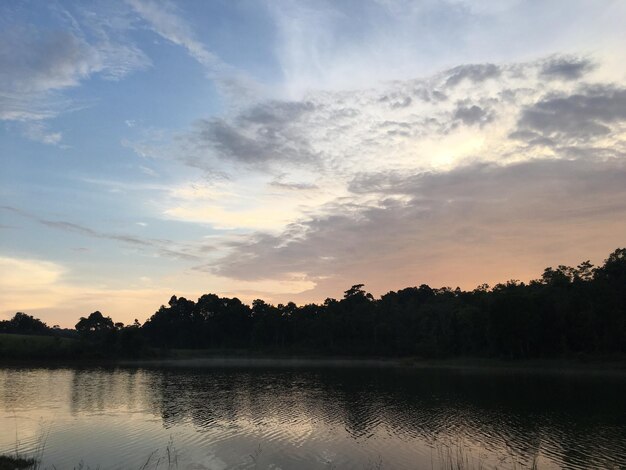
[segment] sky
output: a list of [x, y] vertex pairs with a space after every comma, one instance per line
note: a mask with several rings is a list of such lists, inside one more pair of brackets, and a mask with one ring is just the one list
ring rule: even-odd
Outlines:
[[195, 299], [206, 292], [251, 301], [308, 303], [341, 296], [353, 284], [362, 283], [374, 295], [422, 284], [472, 289], [479, 285], [538, 278], [546, 266], [575, 265], [588, 259], [600, 265], [612, 250], [626, 246], [626, 3], [621, 0], [435, 0], [310, 1], [267, 0], [159, 1], [155, 0], [49, 1], [9, 0], [0, 3], [0, 320], [22, 310], [51, 324], [72, 327], [79, 317], [98, 310], [120, 322], [144, 321], [173, 295]]

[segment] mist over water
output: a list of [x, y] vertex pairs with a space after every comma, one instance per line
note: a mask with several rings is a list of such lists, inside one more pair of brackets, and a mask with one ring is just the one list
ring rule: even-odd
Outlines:
[[0, 453], [35, 451], [44, 442], [43, 467], [72, 468], [82, 462], [93, 468], [141, 468], [150, 456], [163, 458], [167, 445], [176, 450], [179, 469], [241, 469], [248, 468], [317, 469], [338, 468], [353, 469], [376, 468], [395, 469], [437, 468], [442, 456], [460, 449], [470, 461], [488, 468], [529, 467], [535, 458], [540, 468], [618, 468], [626, 465], [626, 379], [621, 376], [558, 375], [543, 373], [418, 369], [394, 367], [260, 367], [178, 368], [0, 368]]

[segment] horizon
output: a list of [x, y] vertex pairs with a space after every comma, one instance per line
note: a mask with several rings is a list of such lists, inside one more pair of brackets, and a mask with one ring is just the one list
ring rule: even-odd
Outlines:
[[392, 1], [352, 2], [184, 2], [132, 0], [97, 3], [72, 1], [4, 3], [0, 8], [0, 321], [20, 311], [65, 328], [96, 310], [126, 324], [149, 318], [171, 295], [195, 299], [206, 293], [252, 301], [310, 303], [338, 297], [353, 284], [361, 283], [377, 297], [389, 291], [423, 284], [471, 290], [480, 285], [537, 279], [547, 266], [576, 265], [588, 259], [597, 267], [626, 240], [626, 70], [624, 60], [626, 3], [617, 1], [571, 1], [565, 8], [557, 2]]
[[[483, 283], [476, 286], [473, 289], [461, 288], [462, 292], [471, 292], [479, 290], [483, 290], [492, 291], [499, 286], [503, 286], [513, 283], [519, 285], [529, 285], [533, 282], [541, 282], [541, 276], [536, 276], [527, 280], [511, 279], [493, 284]], [[274, 306], [284, 305], [288, 303], [293, 303], [298, 307], [317, 304], [320, 305], [325, 304], [327, 300], [341, 300], [348, 292], [356, 287], [368, 294], [371, 294], [364, 284], [353, 284], [342, 292], [344, 296], [328, 297], [323, 301], [295, 302], [289, 300], [281, 302], [275, 305], [271, 302], [267, 304]], [[409, 285], [384, 292], [373, 296], [373, 300], [377, 301], [381, 300], [383, 296], [399, 292], [406, 289], [416, 289], [425, 286], [434, 290], [439, 290], [448, 289], [452, 291], [460, 289], [460, 286], [453, 287], [449, 286], [434, 286], [427, 283], [423, 283], [419, 285]], [[195, 302], [205, 295], [216, 295], [221, 298], [228, 298], [213, 292], [200, 293], [196, 298], [173, 294], [169, 296], [169, 301], [173, 298], [189, 300]], [[123, 323], [126, 326], [130, 326], [133, 322], [138, 321], [142, 325], [149, 321], [155, 313], [168, 304], [167, 302], [161, 302], [158, 307], [143, 320], [136, 318], [131, 322]], [[591, 262], [586, 260], [576, 265], [572, 266], [560, 264], [554, 268], [554, 266], [546, 267], [545, 270], [551, 269], [572, 268], [578, 268], [585, 263]], [[80, 316], [79, 321], [93, 313], [100, 312], [104, 317], [108, 317], [117, 324], [117, 320], [96, 308], [93, 311]], [[75, 326], [70, 319], [68, 325], [54, 325], [67, 329], [75, 329]], [[7, 320], [20, 313], [28, 315], [38, 319], [37, 317], [26, 312], [16, 312], [8, 317]], [[251, 308], [253, 300], [243, 300], [242, 303]], [[589, 266], [594, 270], [603, 265], [592, 263]], [[617, 248], [613, 253], [619, 250], [623, 250], [626, 248]], [[238, 299], [238, 296], [232, 296], [231, 299]], [[254, 298], [254, 300], [266, 300]]]

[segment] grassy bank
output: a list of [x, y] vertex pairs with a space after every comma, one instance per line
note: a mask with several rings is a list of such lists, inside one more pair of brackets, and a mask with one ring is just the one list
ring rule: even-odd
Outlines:
[[69, 358], [84, 352], [79, 341], [75, 339], [52, 336], [26, 335], [14, 334], [0, 334], [0, 358], [7, 359]]
[[151, 348], [143, 347], [138, 350], [127, 351], [120, 348], [115, 344], [90, 341], [84, 339], [47, 335], [28, 335], [9, 333], [0, 333], [0, 364], [22, 363], [35, 365], [40, 364], [91, 363], [101, 363], [114, 362], [123, 358], [142, 358], [146, 359], [159, 357], [168, 353]]
[[626, 375], [626, 355], [575, 355], [557, 358], [513, 359], [470, 357], [437, 358], [356, 356], [339, 356], [310, 351], [225, 349], [165, 349], [143, 348], [139, 353], [129, 356], [114, 350], [107, 350], [100, 345], [76, 339], [62, 337], [12, 334], [0, 334], [0, 364], [12, 364], [33, 366], [44, 365], [114, 365], [160, 367], [352, 367], [389, 367], [490, 370], [525, 371], [552, 373], [621, 374]]
[[268, 354], [240, 351], [235, 352], [215, 351], [173, 350], [166, 356], [156, 359], [139, 359], [127, 361], [119, 361], [121, 365], [149, 367], [187, 367], [191, 368], [248, 367], [276, 367], [281, 368], [302, 367], [372, 367], [391, 368], [469, 370], [489, 372], [511, 372], [545, 374], [573, 374], [626, 376], [626, 357], [618, 356], [575, 357], [554, 359], [510, 360], [487, 358], [460, 357], [456, 358], [429, 359], [412, 357], [392, 358], [341, 356]]

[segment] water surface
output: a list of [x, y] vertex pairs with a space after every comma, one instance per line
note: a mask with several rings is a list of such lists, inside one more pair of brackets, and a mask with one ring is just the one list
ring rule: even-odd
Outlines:
[[626, 468], [626, 381], [623, 377], [496, 372], [482, 370], [443, 370], [390, 367], [260, 367], [170, 368], [0, 368], [0, 453], [13, 452], [17, 446], [21, 452], [32, 453], [43, 446], [43, 467], [73, 468], [81, 464], [102, 469], [141, 468], [149, 458], [148, 468], [167, 468], [167, 446], [179, 469], [363, 469], [372, 468], [395, 469], [438, 468], [442, 461], [464, 457], [473, 467], [523, 468], [536, 460], [540, 468]]

